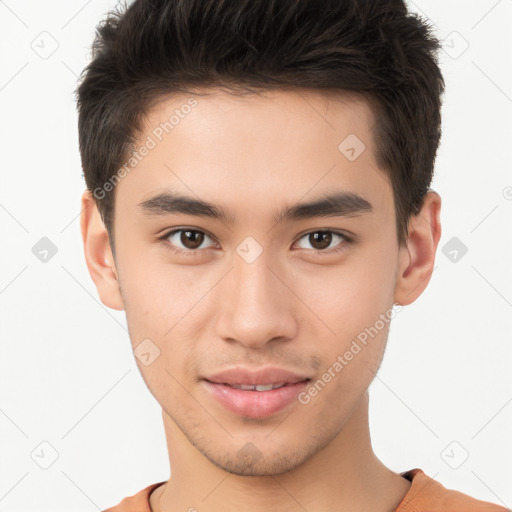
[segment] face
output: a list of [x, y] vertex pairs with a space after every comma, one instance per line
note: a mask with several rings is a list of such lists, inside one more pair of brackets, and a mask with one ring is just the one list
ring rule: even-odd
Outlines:
[[[161, 102], [149, 115], [139, 144], [150, 148], [115, 187], [115, 265], [134, 353], [145, 353], [137, 363], [149, 389], [163, 409], [172, 429], [179, 429], [190, 442], [213, 463], [233, 473], [251, 475], [279, 474], [299, 466], [336, 438], [366, 391], [383, 356], [395, 295], [399, 253], [391, 185], [384, 172], [377, 167], [373, 137], [374, 118], [367, 103], [356, 96], [326, 96], [314, 91], [276, 91], [239, 98], [216, 90], [205, 96], [174, 96]], [[278, 390], [240, 390], [232, 386], [256, 384], [287, 384]], [[233, 369], [242, 371], [223, 375], [218, 373]]]

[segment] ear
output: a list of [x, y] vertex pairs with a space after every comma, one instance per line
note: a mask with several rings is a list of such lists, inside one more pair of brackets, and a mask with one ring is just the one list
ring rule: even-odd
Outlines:
[[82, 196], [81, 207], [81, 230], [87, 266], [92, 279], [95, 284], [102, 303], [113, 309], [120, 310], [124, 310], [124, 304], [120, 290], [117, 271], [110, 245], [108, 233], [99, 213], [98, 209], [90, 191], [86, 190]]
[[428, 285], [433, 271], [436, 251], [441, 235], [440, 211], [441, 207], [441, 198], [438, 193], [429, 188], [421, 210], [417, 215], [411, 217], [409, 223], [409, 234], [406, 245], [399, 250], [399, 265], [394, 297], [395, 303], [402, 305], [407, 305], [415, 301]]

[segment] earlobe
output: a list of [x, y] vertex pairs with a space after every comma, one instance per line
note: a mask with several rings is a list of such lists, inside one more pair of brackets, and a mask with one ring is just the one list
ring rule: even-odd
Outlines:
[[433, 272], [437, 247], [441, 236], [441, 225], [440, 218], [441, 198], [437, 192], [429, 189], [420, 212], [409, 220], [409, 234], [406, 246], [400, 248], [398, 262], [398, 271], [395, 289], [394, 301], [402, 305], [407, 305], [415, 301], [427, 287]]
[[90, 191], [86, 190], [82, 196], [81, 207], [81, 230], [85, 256], [88, 269], [92, 279], [96, 286], [101, 302], [112, 309], [121, 310], [125, 309], [119, 285], [118, 274], [110, 245], [109, 236], [100, 214]]

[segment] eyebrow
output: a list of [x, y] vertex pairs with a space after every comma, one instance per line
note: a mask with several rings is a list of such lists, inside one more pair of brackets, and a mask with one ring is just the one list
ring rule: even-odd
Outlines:
[[[373, 212], [373, 207], [370, 202], [358, 194], [351, 192], [338, 192], [324, 195], [312, 201], [299, 203], [285, 208], [274, 216], [275, 221], [279, 223], [285, 220], [299, 220], [323, 217], [350, 217]], [[152, 215], [183, 214], [201, 217], [207, 217], [220, 220], [224, 222], [233, 224], [237, 217], [231, 212], [217, 205], [192, 197], [166, 191], [138, 204], [144, 214]]]

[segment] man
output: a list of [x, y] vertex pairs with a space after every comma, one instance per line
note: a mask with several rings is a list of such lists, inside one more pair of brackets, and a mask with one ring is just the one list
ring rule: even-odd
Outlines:
[[235, 0], [136, 0], [123, 12], [112, 12], [99, 28], [92, 59], [78, 88], [80, 150], [88, 190], [83, 195], [81, 224], [87, 264], [103, 304], [125, 312], [132, 345], [143, 379], [162, 408], [171, 470], [170, 480], [152, 484], [108, 511], [364, 511], [505, 511], [500, 507], [445, 488], [417, 468], [398, 474], [387, 468], [372, 451], [368, 423], [368, 389], [383, 359], [391, 318], [421, 295], [430, 280], [440, 235], [440, 196], [429, 188], [441, 131], [440, 111], [444, 82], [435, 57], [440, 44], [423, 21], [408, 13], [402, 1]]

